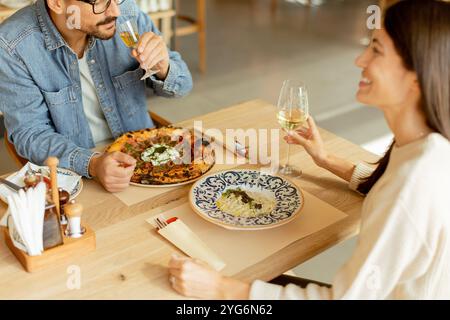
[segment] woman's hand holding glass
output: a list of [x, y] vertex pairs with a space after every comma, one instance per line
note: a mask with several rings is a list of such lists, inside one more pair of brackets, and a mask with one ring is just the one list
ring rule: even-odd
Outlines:
[[289, 131], [287, 136], [284, 137], [284, 140], [291, 144], [296, 144], [302, 146], [307, 152], [318, 166], [324, 167], [327, 161], [328, 155], [325, 149], [323, 141], [315, 122], [312, 117], [308, 117], [307, 122], [309, 127], [304, 126], [296, 130]]

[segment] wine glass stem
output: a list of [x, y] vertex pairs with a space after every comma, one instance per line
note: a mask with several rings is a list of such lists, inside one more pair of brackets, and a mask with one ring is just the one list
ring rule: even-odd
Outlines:
[[289, 161], [290, 163], [290, 145], [288, 142], [287, 152], [287, 156], [286, 165], [284, 165], [288, 168], [290, 166]]

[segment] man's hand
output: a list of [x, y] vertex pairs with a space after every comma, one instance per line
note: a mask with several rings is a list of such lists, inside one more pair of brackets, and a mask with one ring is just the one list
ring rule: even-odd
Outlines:
[[122, 191], [128, 187], [136, 165], [136, 160], [129, 155], [119, 152], [115, 152], [111, 153], [106, 153], [92, 158], [89, 164], [89, 173], [92, 177], [96, 177], [104, 187], [108, 191], [112, 193]]
[[169, 69], [169, 55], [166, 43], [164, 41], [161, 36], [159, 36], [152, 32], [148, 32], [141, 35], [137, 47], [132, 52], [133, 57], [135, 57], [139, 62], [142, 69], [146, 70], [151, 69], [159, 72], [155, 75], [161, 80], [165, 80], [167, 76]]

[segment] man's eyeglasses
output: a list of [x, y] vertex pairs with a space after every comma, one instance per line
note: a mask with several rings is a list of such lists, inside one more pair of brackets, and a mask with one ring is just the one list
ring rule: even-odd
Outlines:
[[[95, 14], [101, 14], [103, 13], [110, 7], [112, 0], [77, 0], [79, 1], [87, 3], [92, 5], [94, 15]], [[127, 0], [113, 0], [118, 4], [116, 5], [121, 5], [122, 3], [126, 1]]]

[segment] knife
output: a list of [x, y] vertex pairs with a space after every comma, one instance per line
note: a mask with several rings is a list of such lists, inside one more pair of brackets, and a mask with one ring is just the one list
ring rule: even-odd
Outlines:
[[195, 129], [194, 130], [195, 132], [203, 138], [205, 138], [211, 142], [212, 143], [216, 144], [232, 153], [233, 154], [239, 157], [243, 157], [249, 159], [244, 147], [235, 140], [234, 145], [234, 149], [231, 147], [226, 143], [219, 140], [215, 139], [215, 137], [210, 137], [204, 133]]
[[23, 188], [5, 179], [1, 178], [0, 179], [0, 184], [4, 184], [15, 191], [19, 191]]

